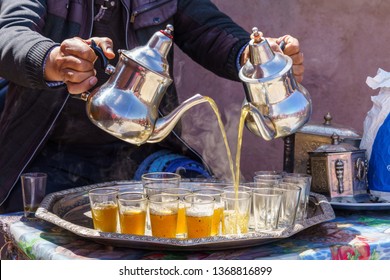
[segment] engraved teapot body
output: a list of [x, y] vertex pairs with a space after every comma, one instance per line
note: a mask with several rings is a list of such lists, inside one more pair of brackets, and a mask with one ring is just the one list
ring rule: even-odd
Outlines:
[[252, 39], [249, 43], [250, 53], [250, 60], [240, 69], [239, 76], [244, 85], [246, 96], [242, 107], [249, 107], [249, 114], [246, 120], [246, 125], [250, 131], [256, 135], [261, 136], [266, 140], [287, 136], [294, 133], [308, 121], [311, 115], [312, 109], [312, 105], [309, 93], [304, 87], [296, 82], [292, 69], [292, 59], [289, 57], [280, 53], [274, 53], [266, 39], [259, 36], [257, 28], [253, 28]]
[[178, 122], [183, 113], [193, 106], [205, 101], [202, 95], [197, 94], [182, 103], [168, 115], [159, 117], [159, 106], [167, 89], [172, 82], [168, 70], [169, 66], [166, 58], [172, 44], [172, 35], [173, 27], [168, 24], [167, 29], [156, 32], [150, 39], [146, 45], [130, 50], [118, 50], [120, 56], [117, 65], [114, 67], [108, 64], [103, 52], [97, 46], [91, 46], [102, 60], [106, 73], [111, 75], [105, 83], [83, 98], [87, 100], [86, 108], [88, 117], [95, 125], [116, 137], [130, 143], [140, 145], [144, 143], [150, 143], [159, 142], [167, 136]]

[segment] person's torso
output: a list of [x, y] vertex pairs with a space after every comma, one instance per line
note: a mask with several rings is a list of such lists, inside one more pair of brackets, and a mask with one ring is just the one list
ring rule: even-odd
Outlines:
[[[52, 132], [49, 140], [54, 142], [80, 145], [99, 144], [107, 144], [119, 141], [118, 139], [102, 130], [93, 124], [89, 119], [86, 112], [84, 101], [76, 98], [69, 98], [58, 119]], [[126, 12], [122, 4], [119, 0], [113, 0], [109, 1], [110, 5], [106, 7], [105, 0], [96, 0], [94, 10], [94, 22], [92, 30], [92, 37], [109, 37], [113, 42], [114, 53], [118, 53], [118, 49], [122, 49], [126, 48], [125, 37], [125, 30], [124, 25], [126, 16]], [[96, 75], [98, 79], [98, 83], [94, 88], [98, 87], [105, 83], [108, 77], [100, 63], [95, 63]], [[118, 60], [118, 55], [109, 62], [115, 66]]]

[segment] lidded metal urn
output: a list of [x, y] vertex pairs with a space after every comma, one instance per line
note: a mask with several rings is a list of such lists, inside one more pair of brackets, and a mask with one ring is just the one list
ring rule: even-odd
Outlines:
[[310, 172], [312, 176], [312, 182], [311, 191], [329, 196], [332, 201], [340, 201], [357, 202], [361, 200], [365, 200], [367, 195], [367, 167], [366, 150], [359, 149], [348, 143], [341, 143], [338, 134], [332, 134], [332, 144], [322, 145], [313, 152], [309, 152], [310, 162]]
[[307, 173], [309, 157], [308, 152], [313, 152], [319, 147], [323, 145], [332, 143], [332, 136], [335, 132], [340, 138], [340, 141], [352, 144], [353, 146], [359, 148], [361, 137], [354, 129], [340, 124], [333, 121], [331, 114], [329, 112], [324, 115], [324, 121], [321, 123], [312, 121], [306, 124], [295, 133], [284, 138], [284, 159], [283, 170], [292, 173]]

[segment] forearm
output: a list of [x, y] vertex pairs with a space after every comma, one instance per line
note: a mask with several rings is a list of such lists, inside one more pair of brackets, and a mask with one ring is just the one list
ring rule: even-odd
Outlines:
[[55, 44], [53, 41], [41, 35], [43, 27], [43, 24], [46, 13], [45, 1], [24, 1], [2, 0], [0, 7], [0, 39], [0, 69], [0, 75], [20, 85], [33, 88], [47, 88], [43, 76], [43, 65], [47, 53]]
[[212, 4], [207, 0], [183, 0], [179, 2], [177, 15], [175, 17], [175, 43], [194, 60], [206, 68], [218, 75], [226, 78], [236, 80], [238, 79], [237, 70], [237, 58], [242, 48], [250, 39], [248, 33], [235, 23], [226, 15], [221, 12]]

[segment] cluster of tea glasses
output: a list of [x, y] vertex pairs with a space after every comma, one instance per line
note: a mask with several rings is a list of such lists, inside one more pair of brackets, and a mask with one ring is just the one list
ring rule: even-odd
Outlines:
[[179, 174], [166, 172], [155, 172], [144, 174], [141, 181], [134, 182], [89, 190], [89, 197], [94, 227], [98, 231], [138, 235], [144, 235], [167, 238], [179, 238], [183, 239], [216, 236], [232, 236], [255, 232], [273, 234], [293, 228], [296, 223], [302, 222], [306, 219], [311, 180], [311, 176], [307, 174], [276, 172], [275, 171], [257, 171], [252, 182], [240, 183], [237, 187], [233, 183], [200, 181], [192, 184], [186, 184]]

